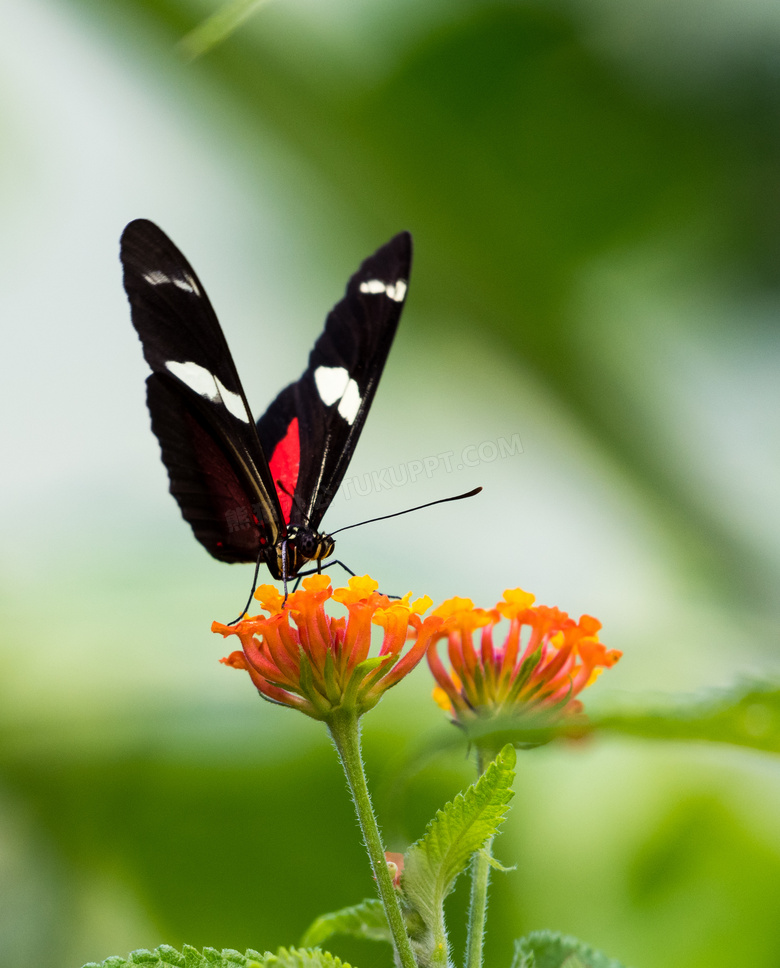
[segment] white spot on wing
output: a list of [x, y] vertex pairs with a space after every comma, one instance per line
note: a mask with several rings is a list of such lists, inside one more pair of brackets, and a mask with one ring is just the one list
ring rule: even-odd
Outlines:
[[170, 281], [169, 277], [165, 274], [158, 270], [154, 270], [143, 275], [143, 277], [146, 282], [154, 286], [166, 283]]
[[218, 378], [207, 369], [193, 362], [186, 362], [168, 361], [165, 366], [171, 373], [195, 392], [214, 403], [221, 402], [232, 415], [246, 423], [250, 423], [250, 418], [247, 413], [241, 395], [227, 389]]
[[194, 278], [188, 274], [184, 274], [183, 277], [179, 278], [172, 277], [171, 280], [175, 286], [182, 290], [193, 294], [199, 296], [200, 294], [199, 288]]
[[354, 380], [350, 379], [346, 389], [340, 401], [338, 408], [339, 413], [350, 425], [353, 424], [359, 410], [362, 401], [357, 383]]
[[165, 366], [170, 372], [198, 394], [213, 400], [217, 395], [215, 378], [209, 370], [193, 362], [186, 362], [168, 361]]
[[215, 383], [218, 389], [223, 402], [227, 410], [236, 417], [246, 423], [250, 423], [251, 419], [247, 412], [242, 398], [239, 394], [229, 390], [223, 385], [219, 379], [215, 377]]
[[377, 279], [373, 280], [368, 280], [360, 284], [360, 291], [369, 294], [378, 294], [386, 292], [386, 284]]
[[349, 375], [345, 367], [328, 367], [320, 366], [315, 370], [314, 379], [319, 394], [325, 406], [330, 406], [342, 398], [350, 381]]
[[378, 279], [365, 280], [360, 284], [359, 288], [361, 292], [374, 295], [385, 294], [394, 301], [399, 302], [403, 301], [407, 290], [407, 281], [402, 279], [397, 280], [395, 284], [389, 283], [385, 283]]
[[178, 288], [186, 292], [192, 293], [197, 296], [201, 295], [199, 288], [194, 278], [190, 275], [186, 273], [179, 277], [170, 276], [159, 270], [153, 270], [143, 275], [144, 280], [151, 285], [156, 286], [171, 283]]
[[397, 302], [401, 302], [405, 297], [407, 289], [407, 280], [399, 279], [393, 287], [393, 285], [389, 285], [386, 290], [388, 297]]
[[342, 367], [327, 367], [321, 366], [316, 369], [314, 375], [315, 385], [324, 404], [330, 406], [338, 402], [338, 412], [350, 425], [354, 422], [362, 402], [360, 393], [357, 383], [349, 377], [348, 371]]

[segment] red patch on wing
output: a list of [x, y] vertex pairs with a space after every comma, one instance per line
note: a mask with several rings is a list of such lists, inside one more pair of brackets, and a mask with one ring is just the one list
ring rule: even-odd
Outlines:
[[286, 523], [290, 522], [292, 506], [292, 496], [295, 492], [300, 468], [300, 445], [298, 417], [291, 421], [286, 434], [277, 445], [269, 462], [269, 466], [273, 480], [277, 488], [278, 495], [284, 519]]

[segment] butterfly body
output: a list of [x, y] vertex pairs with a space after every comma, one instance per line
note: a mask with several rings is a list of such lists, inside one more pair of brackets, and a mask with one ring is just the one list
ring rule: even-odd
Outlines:
[[184, 256], [158, 227], [145, 219], [130, 222], [122, 235], [121, 258], [133, 322], [152, 372], [147, 381], [147, 404], [170, 481], [170, 490], [197, 538], [215, 558], [229, 563], [264, 561], [273, 577], [285, 581], [294, 577], [311, 561], [318, 565], [334, 551], [334, 539], [320, 529], [321, 520], [342, 481], [364, 423], [396, 330], [407, 290], [411, 258], [411, 236], [401, 232], [368, 258], [350, 279], [343, 299], [332, 309], [301, 377], [283, 390], [255, 424], [230, 351], [204, 288]]

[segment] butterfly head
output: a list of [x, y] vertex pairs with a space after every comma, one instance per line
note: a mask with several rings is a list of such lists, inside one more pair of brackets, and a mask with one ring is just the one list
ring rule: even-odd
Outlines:
[[[275, 557], [273, 562], [269, 562], [270, 569], [273, 573], [275, 563], [277, 574], [274, 576], [281, 580], [282, 576], [293, 577], [310, 561], [320, 561], [330, 556], [333, 552], [335, 545], [335, 541], [330, 535], [317, 532], [303, 526], [288, 526], [286, 538], [275, 545]], [[286, 554], [286, 563], [283, 559]]]

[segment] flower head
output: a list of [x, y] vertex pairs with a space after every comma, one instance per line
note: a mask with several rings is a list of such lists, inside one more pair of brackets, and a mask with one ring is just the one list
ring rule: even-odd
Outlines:
[[[377, 582], [367, 576], [351, 578], [347, 587], [332, 589], [329, 577], [319, 574], [305, 578], [301, 589], [290, 594], [285, 601], [274, 585], [261, 585], [254, 594], [268, 616], [246, 617], [231, 627], [214, 622], [211, 629], [225, 636], [237, 635], [243, 648], [220, 660], [227, 665], [246, 670], [261, 695], [270, 701], [296, 708], [317, 720], [327, 720], [338, 709], [352, 710], [360, 715], [375, 705], [383, 693], [410, 672], [425, 654], [431, 635], [441, 624], [440, 620], [420, 617], [432, 604], [428, 597], [410, 603], [410, 595], [395, 601], [377, 591]], [[384, 628], [384, 638], [378, 655], [370, 658], [371, 632], [374, 625]], [[331, 599], [345, 607], [347, 615], [333, 618], [326, 614], [324, 606]], [[409, 650], [401, 654], [409, 635], [417, 639]]]
[[[475, 608], [469, 599], [453, 598], [443, 603], [431, 616], [443, 620], [431, 638], [428, 654], [429, 665], [438, 684], [433, 698], [463, 726], [482, 718], [498, 716], [543, 716], [547, 721], [580, 713], [583, 706], [576, 697], [602, 670], [615, 664], [623, 653], [608, 649], [597, 639], [601, 622], [585, 614], [576, 622], [558, 608], [533, 605], [534, 596], [520, 589], [506, 590], [503, 600], [490, 610]], [[506, 636], [502, 645], [494, 644], [494, 629], [502, 619], [510, 620]], [[435, 646], [442, 638], [447, 640], [450, 671], [446, 671]]]

